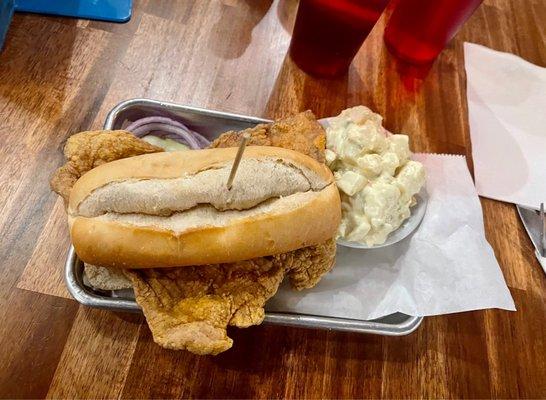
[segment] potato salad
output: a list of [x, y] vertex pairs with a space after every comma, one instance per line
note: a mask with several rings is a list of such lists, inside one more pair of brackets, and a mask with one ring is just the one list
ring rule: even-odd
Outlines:
[[422, 164], [410, 159], [409, 139], [407, 135], [391, 134], [382, 127], [382, 117], [362, 105], [342, 111], [339, 116], [329, 119], [329, 126], [327, 130], [326, 162], [333, 172], [342, 198], [342, 220], [337, 236], [349, 241], [364, 243], [370, 246], [384, 243], [390, 233], [397, 229], [410, 215], [410, 207], [415, 204], [415, 196], [425, 184], [425, 171]]

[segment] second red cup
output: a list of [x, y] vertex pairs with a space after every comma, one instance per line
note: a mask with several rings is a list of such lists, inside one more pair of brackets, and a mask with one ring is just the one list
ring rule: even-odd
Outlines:
[[289, 52], [292, 59], [303, 71], [315, 76], [325, 78], [334, 78], [345, 74], [352, 60], [384, 10], [390, 0], [300, 0]]
[[387, 24], [384, 37], [385, 42], [390, 52], [405, 61], [415, 64], [427, 64], [433, 61], [482, 2], [484, 0], [400, 0]]

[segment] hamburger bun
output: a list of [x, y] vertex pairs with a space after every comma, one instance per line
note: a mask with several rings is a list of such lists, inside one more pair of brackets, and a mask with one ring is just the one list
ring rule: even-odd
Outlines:
[[124, 268], [157, 268], [232, 262], [283, 253], [323, 242], [335, 236], [341, 217], [340, 197], [331, 172], [326, 166], [303, 154], [290, 150], [274, 147], [248, 146], [245, 151], [231, 190], [225, 187], [237, 148], [223, 148], [150, 154], [117, 160], [93, 169], [78, 179], [70, 193], [68, 215], [71, 239], [79, 258], [88, 264]]

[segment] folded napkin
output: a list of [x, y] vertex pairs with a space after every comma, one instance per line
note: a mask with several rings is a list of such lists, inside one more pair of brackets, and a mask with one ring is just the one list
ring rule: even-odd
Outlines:
[[515, 309], [513, 301], [491, 247], [485, 239], [481, 206], [464, 157], [428, 154], [417, 154], [413, 157], [424, 164], [427, 172], [427, 182], [426, 187], [429, 198], [424, 219], [416, 231], [404, 240], [392, 246], [371, 250], [350, 249], [339, 246], [336, 265], [330, 274], [326, 275], [314, 289], [297, 292], [285, 284], [267, 304], [268, 311], [288, 312], [359, 319], [373, 319], [399, 312], [415, 316], [434, 315], [489, 308]]
[[464, 50], [467, 79], [467, 96], [476, 186], [479, 195], [537, 209], [541, 202], [546, 202], [546, 68], [539, 67], [511, 54], [499, 52], [475, 44], [465, 43]]

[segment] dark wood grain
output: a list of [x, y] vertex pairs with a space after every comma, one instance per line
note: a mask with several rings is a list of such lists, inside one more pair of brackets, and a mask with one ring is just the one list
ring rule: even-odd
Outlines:
[[311, 108], [318, 117], [331, 116], [350, 106], [364, 103], [383, 115], [387, 129], [409, 134], [415, 151], [464, 154], [472, 168], [466, 101], [463, 42], [469, 41], [516, 54], [538, 65], [546, 66], [546, 3], [542, 0], [486, 0], [422, 79], [424, 72], [401, 64], [390, 56], [382, 42], [384, 15], [356, 57], [347, 76], [333, 81], [316, 80], [301, 72], [286, 55], [297, 4], [296, 0], [200, 0], [170, 1], [136, 0], [130, 23], [120, 24], [21, 14], [14, 17], [0, 61], [0, 153], [3, 163], [0, 175], [0, 397], [99, 398], [175, 398], [546, 398], [546, 280], [513, 206], [482, 198], [486, 232], [518, 307], [518, 312], [490, 310], [427, 318], [419, 329], [409, 336], [397, 338], [264, 326], [229, 332], [236, 342], [232, 350], [215, 357], [199, 357], [188, 353], [165, 350], [154, 344], [143, 318], [83, 308], [69, 298], [62, 281], [62, 267], [68, 241], [62, 204], [48, 189], [48, 177], [62, 161], [62, 147], [67, 137], [76, 131], [100, 128], [109, 110], [123, 99], [145, 97], [246, 114], [274, 118]]
[[[127, 373], [131, 364], [143, 318], [142, 315], [122, 314], [80, 307], [69, 335], [47, 394], [47, 398], [114, 398], [119, 396], [126, 382]], [[89, 357], [90, 353], [96, 356]]]
[[0, 398], [40, 398], [45, 396], [62, 353], [78, 307], [77, 303], [70, 300], [17, 289], [12, 291], [0, 315], [2, 323], [0, 325], [0, 371]]

